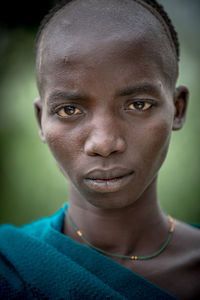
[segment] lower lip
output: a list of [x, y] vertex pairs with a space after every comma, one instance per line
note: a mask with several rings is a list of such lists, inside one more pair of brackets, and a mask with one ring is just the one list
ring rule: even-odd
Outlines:
[[93, 179], [87, 178], [84, 180], [86, 185], [91, 189], [98, 192], [105, 193], [112, 192], [116, 192], [120, 190], [126, 185], [130, 182], [135, 173], [133, 172], [124, 176], [115, 178], [107, 179]]

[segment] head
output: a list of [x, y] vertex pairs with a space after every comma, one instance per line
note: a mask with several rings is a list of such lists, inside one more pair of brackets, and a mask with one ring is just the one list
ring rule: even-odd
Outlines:
[[132, 204], [149, 188], [157, 176], [159, 170], [166, 156], [172, 131], [180, 129], [184, 122], [188, 96], [188, 91], [186, 87], [175, 87], [178, 74], [178, 59], [179, 51], [176, 33], [168, 18], [163, 16], [162, 10], [154, 1], [128, 0], [73, 0], [63, 6], [51, 16], [42, 28], [37, 40], [36, 67], [36, 74], [40, 98], [35, 103], [36, 113], [40, 129], [40, 137], [47, 143], [64, 175], [70, 179], [72, 192], [77, 195], [77, 202], [82, 199], [95, 206], [107, 208], [118, 208]]

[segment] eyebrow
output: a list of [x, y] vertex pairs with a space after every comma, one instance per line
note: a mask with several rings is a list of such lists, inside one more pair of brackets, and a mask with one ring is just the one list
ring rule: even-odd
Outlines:
[[50, 104], [51, 104], [57, 101], [58, 100], [82, 100], [86, 99], [86, 96], [82, 94], [82, 95], [74, 91], [69, 92], [65, 91], [56, 90], [52, 92], [47, 98], [47, 103]]
[[158, 86], [153, 84], [147, 83], [143, 83], [138, 85], [133, 86], [129, 86], [123, 89], [119, 90], [116, 92], [116, 96], [128, 96], [133, 94], [146, 93], [156, 94], [156, 95], [160, 94], [160, 90]]
[[[148, 83], [144, 83], [137, 85], [133, 86], [129, 86], [125, 88], [121, 89], [118, 90], [115, 95], [116, 97], [123, 96], [127, 96], [135, 94], [144, 93], [150, 93], [156, 95], [160, 95], [160, 90], [157, 85], [152, 84]], [[67, 91], [55, 90], [49, 95], [47, 99], [47, 103], [50, 104], [54, 103], [58, 100], [85, 100], [88, 98], [85, 94], [81, 94], [75, 91]]]

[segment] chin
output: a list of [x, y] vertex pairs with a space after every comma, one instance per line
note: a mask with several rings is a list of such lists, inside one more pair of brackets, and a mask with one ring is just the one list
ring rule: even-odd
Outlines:
[[86, 201], [93, 206], [99, 209], [113, 210], [114, 209], [122, 209], [134, 204], [137, 201], [138, 197], [134, 198], [136, 197], [130, 196], [132, 197], [127, 197], [127, 195], [130, 195], [130, 193], [125, 193], [121, 191], [122, 192], [110, 193], [103, 193], [99, 194], [97, 193], [93, 193], [89, 195], [84, 195], [84, 201]]

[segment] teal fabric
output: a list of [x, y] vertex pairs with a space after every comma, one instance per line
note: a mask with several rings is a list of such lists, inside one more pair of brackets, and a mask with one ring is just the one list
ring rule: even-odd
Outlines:
[[197, 228], [200, 228], [200, 224], [198, 223], [187, 223], [187, 224]]
[[114, 261], [91, 249], [78, 243], [61, 233], [64, 216], [64, 210], [66, 207], [60, 209], [56, 214], [36, 221], [27, 225], [21, 227], [17, 227], [10, 225], [4, 225], [0, 226], [0, 299], [79, 299], [84, 300], [97, 299], [111, 299], [115, 300], [122, 299], [149, 299], [147, 300], [156, 299], [162, 300], [176, 298], [137, 274], [125, 268]]

